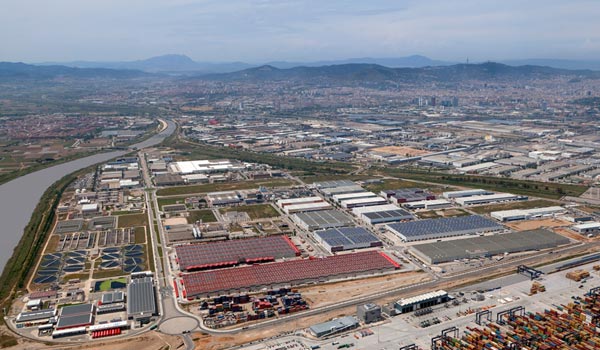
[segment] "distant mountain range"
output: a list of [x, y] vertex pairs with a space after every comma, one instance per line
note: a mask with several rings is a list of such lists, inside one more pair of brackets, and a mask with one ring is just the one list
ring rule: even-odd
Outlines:
[[[300, 67], [314, 67], [350, 64], [371, 64], [394, 68], [414, 68], [455, 65], [460, 62], [455, 62], [436, 60], [420, 55], [392, 58], [371, 58], [367, 57], [338, 60], [302, 62], [274, 61], [263, 64], [253, 64], [242, 62], [197, 62], [184, 55], [170, 54], [142, 60], [118, 62], [84, 61], [39, 63], [39, 65], [60, 65], [81, 68], [98, 68], [140, 70], [151, 73], [157, 73], [198, 75], [216, 73], [228, 73], [250, 68], [265, 66], [270, 66], [281, 69]], [[600, 61], [589, 61], [550, 59], [525, 59], [521, 60], [507, 60], [498, 62], [513, 66], [533, 65], [557, 68], [578, 70], [583, 69], [600, 70]]]
[[77, 68], [58, 65], [51, 65], [45, 66], [31, 65], [22, 63], [0, 62], [0, 80], [45, 80], [54, 79], [62, 77], [67, 78], [90, 78], [127, 79], [145, 77], [150, 76], [150, 74], [137, 70], [118, 70], [102, 68]]
[[477, 64], [459, 64], [447, 66], [412, 68], [392, 68], [374, 64], [348, 64], [313, 67], [297, 67], [286, 69], [281, 69], [268, 65], [235, 72], [206, 75], [197, 78], [200, 79], [226, 81], [275, 81], [290, 80], [319, 82], [319, 81], [351, 83], [355, 82], [368, 83], [389, 83], [440, 82], [454, 82], [466, 80], [480, 80], [484, 81], [503, 80], [521, 81], [525, 79], [540, 78], [548, 78], [554, 76], [565, 76], [593, 78], [600, 78], [600, 72], [587, 70], [570, 70], [539, 66], [521, 66], [515, 67], [499, 63], [489, 62]]
[[[369, 63], [365, 64], [361, 63], [339, 64], [310, 67], [304, 66], [283, 69], [268, 65], [254, 67], [227, 73], [218, 73], [170, 78], [224, 81], [288, 81], [349, 84], [387, 84], [425, 82], [456, 82], [466, 80], [497, 81], [523, 81], [536, 78], [549, 78], [555, 76], [567, 76], [575, 79], [586, 78], [600, 79], [600, 71], [582, 70], [572, 70], [530, 65], [515, 67], [499, 63], [489, 62], [477, 64], [458, 64], [443, 66], [408, 68], [395, 68]], [[16, 63], [0, 62], [0, 80], [9, 81], [30, 81], [60, 79], [64, 78], [79, 79], [101, 78], [106, 79], [163, 78], [168, 78], [168, 75], [144, 72], [140, 70], [97, 68], [76, 68], [57, 65], [41, 66]]]

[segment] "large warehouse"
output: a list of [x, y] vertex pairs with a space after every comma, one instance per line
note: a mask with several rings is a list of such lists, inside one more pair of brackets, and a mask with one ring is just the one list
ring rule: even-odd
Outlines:
[[429, 219], [410, 222], [388, 224], [387, 226], [390, 231], [400, 237], [403, 241], [407, 242], [465, 235], [497, 231], [501, 231], [505, 228], [496, 222], [478, 215], [433, 219]]
[[354, 184], [349, 186], [334, 187], [321, 189], [320, 192], [329, 197], [336, 195], [364, 192], [365, 191], [361, 186]]
[[562, 207], [558, 206], [551, 206], [553, 207], [548, 207], [528, 209], [519, 209], [499, 211], [495, 211], [490, 213], [491, 217], [500, 221], [505, 222], [523, 220], [527, 220], [538, 217], [550, 216], [558, 214], [565, 213], [566, 209]]
[[137, 321], [147, 322], [152, 316], [157, 315], [157, 306], [155, 289], [152, 276], [145, 276], [147, 277], [132, 278], [127, 286], [127, 314], [129, 319], [133, 319]]
[[351, 211], [363, 221], [372, 225], [378, 224], [410, 220], [414, 219], [413, 215], [407, 211], [394, 205], [389, 204], [387, 205], [372, 206], [355, 208]]
[[347, 227], [345, 228], [337, 228], [314, 232], [315, 239], [328, 250], [332, 253], [347, 250], [357, 249], [382, 246], [382, 242], [373, 234], [364, 228], [360, 227]]
[[79, 304], [77, 305], [67, 305], [62, 308], [56, 325], [56, 329], [59, 330], [71, 328], [88, 326], [94, 323], [94, 304]]
[[175, 248], [180, 268], [187, 271], [205, 269], [210, 269], [233, 266], [243, 263], [251, 263], [272, 261], [276, 259], [285, 258], [290, 258], [301, 255], [299, 251], [287, 236], [281, 235], [279, 236], [270, 236], [262, 238], [253, 238], [214, 242], [199, 244], [192, 244], [177, 246]]
[[443, 192], [443, 197], [447, 199], [451, 199], [458, 198], [474, 196], [483, 195], [489, 195], [494, 193], [492, 192], [481, 189], [470, 189], [472, 190], [467, 190], [453, 191]]
[[529, 198], [525, 196], [516, 195], [508, 193], [495, 193], [493, 194], [479, 195], [473, 196], [456, 198], [455, 200], [457, 204], [464, 206], [482, 204], [487, 204], [492, 203], [512, 201], [521, 200], [526, 200]]
[[350, 180], [333, 180], [329, 181], [325, 181], [312, 183], [314, 187], [319, 190], [329, 188], [348, 186], [356, 185], [357, 184]]
[[377, 196], [377, 197], [362, 198], [350, 199], [342, 201], [341, 202], [340, 204], [343, 208], [350, 209], [357, 207], [367, 206], [380, 205], [386, 204], [387, 202], [386, 200], [382, 198]]
[[346, 316], [344, 317], [338, 318], [327, 322], [316, 324], [310, 327], [310, 332], [315, 336], [319, 338], [325, 336], [329, 336], [341, 332], [357, 328], [361, 325], [355, 317], [351, 316]]
[[197, 160], [193, 161], [184, 161], [169, 163], [169, 171], [174, 174], [186, 174], [209, 173], [243, 170], [244, 168], [242, 164], [234, 163], [229, 160]]
[[361, 252], [319, 258], [295, 260], [265, 264], [247, 266], [236, 268], [197, 272], [183, 275], [183, 280], [188, 297], [200, 296], [205, 297], [226, 294], [245, 292], [267, 288], [271, 289], [282, 286], [288, 286], [301, 285], [317, 281], [324, 282], [331, 279], [354, 277], [361, 274], [386, 272], [396, 270], [401, 266], [384, 253], [375, 251], [365, 251]]
[[378, 197], [375, 193], [367, 191], [363, 191], [363, 192], [350, 193], [334, 195], [332, 197], [333, 200], [339, 203], [340, 202], [346, 200], [360, 198], [369, 198]]
[[330, 209], [331, 205], [323, 200], [323, 198], [316, 196], [308, 197], [285, 199], [281, 199], [276, 202], [277, 206], [282, 209], [285, 213], [290, 214], [305, 212], [315, 211], [320, 210]]
[[405, 203], [401, 204], [406, 208], [415, 210], [418, 209], [424, 209], [431, 210], [452, 207], [452, 203], [450, 201], [443, 199], [433, 199], [435, 200], [430, 200], [410, 202]]
[[352, 225], [353, 221], [349, 216], [342, 212], [337, 210], [321, 210], [323, 211], [318, 211], [299, 213], [292, 216], [292, 220], [301, 228], [308, 231], [319, 230]]
[[531, 250], [551, 248], [570, 243], [569, 239], [547, 230], [540, 229], [535, 230], [469, 238], [414, 245], [410, 248], [416, 256], [428, 264], [433, 264], [453, 261], [463, 259], [486, 257], [508, 253], [513, 253]]

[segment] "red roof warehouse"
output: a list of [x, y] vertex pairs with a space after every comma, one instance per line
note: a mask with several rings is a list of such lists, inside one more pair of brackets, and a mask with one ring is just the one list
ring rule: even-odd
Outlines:
[[213, 295], [238, 292], [242, 290], [254, 290], [275, 285], [297, 285], [320, 279], [351, 277], [362, 273], [390, 271], [401, 267], [384, 253], [375, 251], [362, 252], [312, 259], [297, 260], [210, 271], [197, 272], [183, 275], [183, 280], [188, 297]]

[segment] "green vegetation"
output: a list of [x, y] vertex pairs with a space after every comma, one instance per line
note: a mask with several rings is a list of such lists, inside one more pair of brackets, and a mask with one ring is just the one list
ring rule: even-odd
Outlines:
[[96, 279], [115, 277], [126, 275], [126, 273], [120, 268], [115, 268], [117, 269], [99, 270], [95, 270], [93, 273], [93, 278]]
[[391, 190], [403, 188], [412, 188], [419, 187], [420, 183], [414, 183], [416, 182], [397, 179], [386, 179], [381, 183], [376, 183], [365, 186], [366, 189], [373, 192], [378, 193], [383, 190]]
[[377, 176], [367, 175], [361, 175], [339, 174], [334, 174], [312, 175], [307, 175], [303, 173], [302, 175], [299, 175], [300, 179], [306, 183], [310, 183], [324, 181], [337, 180], [341, 180], [362, 181], [377, 178]]
[[507, 203], [491, 205], [480, 206], [469, 208], [474, 212], [481, 214], [488, 213], [494, 211], [508, 210], [517, 209], [528, 209], [542, 207], [555, 206], [559, 204], [551, 201], [545, 200], [532, 200], [530, 201], [519, 201]]
[[106, 280], [101, 282], [99, 286], [99, 291], [108, 291], [112, 289], [112, 283], [115, 282], [125, 284], [127, 283], [127, 279], [124, 277], [121, 278], [108, 280]]
[[564, 196], [578, 196], [587, 190], [587, 186], [556, 183], [551, 183], [512, 179], [508, 178], [499, 178], [487, 176], [465, 175], [457, 175], [412, 168], [381, 168], [381, 172], [391, 176], [413, 180], [476, 188], [481, 188], [495, 191], [508, 192], [524, 195], [548, 198], [553, 199], [558, 199]]
[[134, 228], [134, 240], [135, 244], [142, 244], [146, 243], [145, 232], [146, 232], [146, 228], [144, 227], [138, 227]]
[[1, 335], [0, 336], [0, 348], [9, 348], [18, 345], [17, 337], [16, 339], [14, 336], [7, 334], [3, 334]]
[[71, 182], [78, 176], [90, 171], [93, 167], [90, 167], [65, 176], [53, 184], [45, 191], [32, 214], [29, 224], [25, 227], [24, 232], [10, 259], [8, 260], [0, 278], [0, 298], [2, 301], [2, 307], [8, 307], [12, 296], [20, 289], [24, 288], [29, 276], [33, 273], [35, 264], [55, 221], [55, 210], [63, 193]]
[[161, 210], [164, 205], [183, 204], [185, 203], [185, 198], [158, 198], [157, 200], [159, 208], [161, 208]]
[[131, 211], [113, 211], [110, 213], [112, 217], [113, 216], [118, 216], [134, 214], [143, 212], [140, 210], [133, 210]]
[[169, 137], [162, 144], [181, 151], [181, 155], [188, 159], [235, 159], [248, 162], [267, 164], [281, 169], [306, 171], [306, 175], [317, 174], [346, 174], [354, 169], [353, 165], [348, 163], [329, 161], [317, 162], [299, 158], [279, 156], [277, 155], [255, 152], [227, 147], [222, 147], [195, 143], [187, 140], [183, 141], [175, 137]]
[[245, 181], [241, 182], [219, 183], [205, 184], [199, 185], [179, 186], [161, 189], [157, 191], [157, 195], [162, 196], [169, 196], [182, 195], [220, 191], [251, 189], [257, 188], [260, 186], [270, 187], [291, 186], [296, 184], [295, 182], [285, 179], [264, 179], [266, 180]]
[[145, 212], [141, 214], [123, 215], [118, 217], [118, 227], [120, 228], [129, 227], [133, 227], [146, 226], [148, 223], [148, 219], [147, 221], [148, 216]]
[[220, 209], [221, 214], [222, 213], [234, 211], [241, 212], [246, 212], [252, 221], [253, 220], [276, 217], [280, 216], [277, 211], [272, 205], [268, 204], [260, 204], [258, 205], [239, 206], [233, 207], [229, 207]]
[[195, 221], [210, 222], [216, 222], [217, 220], [212, 211], [213, 210], [194, 210], [187, 212], [190, 214], [187, 218], [187, 222], [191, 224], [197, 222]]

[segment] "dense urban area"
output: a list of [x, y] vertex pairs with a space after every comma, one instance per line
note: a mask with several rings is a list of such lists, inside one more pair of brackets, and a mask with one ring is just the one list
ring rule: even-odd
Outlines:
[[[49, 347], [76, 349], [131, 349], [133, 344], [144, 349], [235, 349], [258, 350], [293, 349], [596, 349], [600, 347], [600, 101], [600, 73], [531, 66], [514, 67], [490, 62], [439, 67], [395, 69], [366, 64], [280, 69], [268, 65], [237, 72], [196, 76], [163, 75], [129, 71], [15, 66], [0, 64], [0, 183], [10, 185], [14, 179], [75, 160], [114, 151], [121, 153], [62, 174], [42, 198], [3, 272], [0, 289], [3, 311], [0, 346], [34, 350]], [[20, 197], [2, 198], [8, 209]]]

